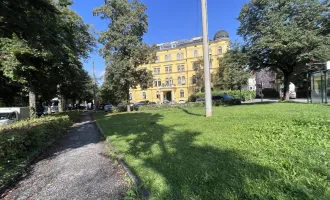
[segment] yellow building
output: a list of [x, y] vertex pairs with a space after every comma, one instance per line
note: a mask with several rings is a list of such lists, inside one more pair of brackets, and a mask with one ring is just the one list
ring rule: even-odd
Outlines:
[[[196, 83], [196, 73], [195, 68], [200, 67], [199, 62], [203, 57], [202, 37], [197, 37], [190, 40], [177, 41], [166, 43], [158, 44], [157, 59], [155, 63], [149, 64], [142, 66], [152, 71], [154, 79], [153, 85], [154, 86], [146, 90], [142, 90], [139, 88], [130, 90], [130, 97], [132, 102], [146, 101], [147, 100], [151, 102], [161, 103], [165, 100], [177, 102], [181, 100], [187, 101], [189, 96], [195, 93]], [[218, 57], [223, 55], [227, 51], [230, 42], [228, 32], [221, 30], [216, 33], [213, 41], [209, 41], [210, 66], [211, 74], [215, 73], [218, 66], [219, 68]]]

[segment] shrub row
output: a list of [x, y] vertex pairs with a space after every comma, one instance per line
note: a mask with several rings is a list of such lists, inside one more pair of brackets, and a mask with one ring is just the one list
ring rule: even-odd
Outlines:
[[[248, 101], [254, 99], [256, 97], [256, 93], [255, 91], [243, 90], [230, 90], [226, 91], [213, 91], [212, 93], [213, 97], [215, 95], [220, 95], [225, 93], [236, 98], [240, 98], [243, 101]], [[205, 95], [205, 93], [200, 92], [195, 94], [196, 98], [203, 98]]]
[[1, 185], [5, 185], [12, 177], [20, 173], [33, 158], [54, 141], [63, 135], [72, 124], [73, 120], [77, 119], [79, 112], [70, 112], [70, 114], [66, 113], [40, 118], [35, 118], [21, 121], [11, 125], [0, 127], [0, 190], [3, 189]]

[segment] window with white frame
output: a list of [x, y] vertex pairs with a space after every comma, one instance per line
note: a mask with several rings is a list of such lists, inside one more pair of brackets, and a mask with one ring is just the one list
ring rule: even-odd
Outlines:
[[156, 78], [154, 81], [154, 87], [157, 87], [158, 86], [158, 82]]
[[184, 58], [184, 53], [181, 53], [181, 60], [185, 59]]
[[161, 85], [161, 80], [162, 79], [158, 78], [158, 87], [162, 86]]
[[173, 78], [171, 78], [173, 77], [169, 78], [169, 85], [172, 86], [173, 84]]
[[146, 92], [142, 92], [142, 97], [144, 101], [147, 97], [146, 96]]
[[168, 55], [168, 61], [171, 61], [172, 59], [171, 55]]
[[182, 85], [183, 85], [187, 84], [186, 83], [185, 77], [183, 75], [182, 77], [182, 81], [181, 79]]
[[165, 61], [169, 61], [168, 55], [165, 55]]
[[183, 98], [185, 94], [184, 95], [184, 90], [180, 90], [180, 97]]
[[165, 73], [171, 73], [172, 71], [172, 66], [166, 66], [165, 69]]
[[222, 54], [223, 52], [222, 47], [218, 47], [218, 54]]
[[177, 68], [178, 70], [176, 71], [181, 72], [185, 71], [184, 66], [185, 65], [178, 65]]
[[181, 85], [182, 84], [180, 75], [178, 78], [178, 85]]
[[157, 91], [156, 96], [157, 99], [160, 99], [160, 93], [161, 92]]
[[169, 86], [169, 78], [166, 78], [165, 81], [165, 85], [168, 86]]
[[154, 68], [154, 74], [160, 74], [160, 68]]
[[198, 57], [199, 55], [198, 54], [198, 50], [195, 50], [194, 53], [194, 57]]
[[177, 60], [181, 60], [181, 54], [179, 52], [177, 55]]

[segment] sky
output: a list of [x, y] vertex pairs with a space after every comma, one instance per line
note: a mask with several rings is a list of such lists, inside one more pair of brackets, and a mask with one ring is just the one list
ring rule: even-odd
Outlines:
[[[144, 37], [144, 41], [150, 45], [160, 43], [186, 39], [198, 36], [202, 36], [201, 15], [201, 9], [200, 0], [141, 0], [147, 7], [147, 13], [149, 17], [149, 23], [148, 32]], [[228, 31], [231, 41], [239, 41], [242, 39], [237, 34], [237, 29], [239, 25], [237, 18], [243, 5], [250, 0], [207, 0], [208, 6], [209, 38], [212, 39], [216, 32], [221, 29]], [[107, 30], [107, 25], [106, 21], [102, 21], [98, 16], [94, 17], [92, 14], [93, 9], [103, 4], [105, 0], [76, 0], [72, 8], [83, 18], [84, 22], [90, 24], [98, 31]], [[94, 59], [95, 65], [95, 74], [97, 77], [101, 77], [105, 70], [105, 64], [103, 58], [98, 55], [98, 51], [97, 49], [91, 54], [89, 59], [84, 61], [84, 68], [92, 75], [92, 62]]]

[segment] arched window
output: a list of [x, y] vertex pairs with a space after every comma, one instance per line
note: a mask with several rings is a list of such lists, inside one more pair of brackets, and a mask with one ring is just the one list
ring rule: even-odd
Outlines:
[[181, 85], [183, 83], [181, 81], [181, 77], [178, 77], [178, 85]]
[[143, 92], [142, 95], [142, 97], [145, 101], [146, 97], [146, 92]]
[[171, 55], [168, 55], [168, 61], [171, 61], [172, 59]]
[[185, 59], [184, 58], [184, 53], [181, 53], [181, 60]]
[[183, 98], [184, 96], [184, 90], [180, 90], [180, 97]]
[[172, 86], [173, 84], [173, 78], [169, 78], [169, 85]]
[[198, 50], [195, 50], [194, 53], [194, 57], [198, 57]]
[[177, 60], [181, 60], [181, 54], [179, 52], [177, 55]]
[[192, 83], [195, 84], [197, 83], [197, 80], [196, 75], [193, 75], [192, 79]]
[[169, 84], [169, 78], [166, 78], [165, 81], [166, 86], [170, 85]]
[[223, 53], [222, 48], [223, 47], [218, 47], [218, 54], [222, 54]]
[[186, 77], [182, 76], [182, 80], [180, 81], [182, 81], [182, 85], [185, 85], [185, 78]]
[[161, 79], [159, 77], [158, 81], [158, 85], [160, 88], [161, 84]]
[[168, 61], [169, 57], [168, 59], [168, 55], [165, 55], [165, 61]]

